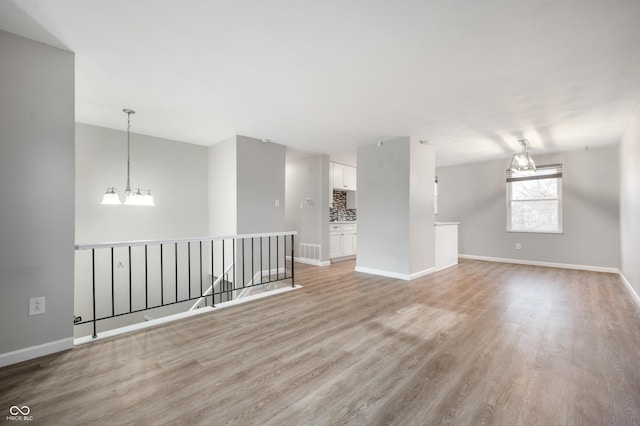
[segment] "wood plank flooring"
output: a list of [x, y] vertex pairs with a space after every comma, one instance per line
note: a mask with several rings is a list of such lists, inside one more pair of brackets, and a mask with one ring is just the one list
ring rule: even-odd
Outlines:
[[5, 419], [11, 405], [29, 405], [34, 424], [142, 424], [165, 425], [182, 424], [297, 425], [314, 424], [399, 425], [472, 424], [523, 425], [640, 425], [640, 312], [617, 275], [610, 274], [463, 260], [459, 265], [408, 283], [355, 272], [353, 260], [322, 268], [298, 265], [295, 281], [305, 288], [151, 329], [78, 347], [72, 350], [0, 369], [0, 422], [16, 424]]

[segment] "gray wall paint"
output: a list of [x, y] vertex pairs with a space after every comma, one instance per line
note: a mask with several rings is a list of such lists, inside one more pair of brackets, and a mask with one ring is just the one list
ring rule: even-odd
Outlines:
[[[209, 176], [210, 198], [210, 230], [213, 235], [220, 236], [284, 231], [285, 181], [285, 147], [277, 144], [263, 143], [257, 139], [237, 135], [229, 139], [210, 147], [209, 158], [210, 172]], [[231, 249], [225, 249], [225, 266], [235, 261], [236, 269], [243, 271], [250, 262], [251, 244], [245, 246], [245, 257], [235, 256]], [[283, 263], [285, 246], [274, 239], [272, 243], [272, 252], [279, 246], [278, 260]], [[252, 279], [251, 274], [240, 273], [237, 278], [247, 283]], [[260, 266], [260, 256], [254, 258], [253, 270], [258, 270]], [[221, 266], [219, 261], [213, 275], [219, 275]], [[268, 247], [264, 247], [263, 255], [268, 254]], [[279, 206], [275, 206], [275, 200], [279, 200]], [[241, 250], [239, 245], [235, 250]], [[269, 266], [262, 265], [267, 270]], [[276, 268], [275, 262], [271, 267]], [[244, 265], [241, 259], [245, 259]]]
[[358, 192], [358, 245], [357, 266], [402, 274], [410, 274], [409, 219], [410, 189], [409, 137], [397, 140], [384, 142], [383, 146], [372, 145], [359, 148], [357, 152], [358, 164], [357, 172]]
[[[76, 124], [76, 242], [81, 243], [146, 239], [166, 239], [208, 235], [208, 189], [207, 180], [208, 174], [207, 147], [131, 133], [131, 188], [151, 189], [156, 206], [150, 207], [100, 205], [101, 198], [107, 187], [115, 186], [123, 191], [126, 185], [126, 131], [115, 130], [82, 124]], [[122, 112], [123, 126], [126, 126], [126, 115]], [[135, 125], [135, 116], [132, 116], [132, 129]]]
[[237, 227], [237, 182], [236, 177], [237, 169], [236, 136], [209, 147], [209, 176], [208, 180], [209, 196], [209, 234], [215, 236], [235, 235]]
[[[299, 231], [296, 241], [295, 256], [299, 256], [299, 243], [321, 244], [321, 256], [320, 261], [329, 261], [328, 235], [329, 219], [329, 183], [328, 172], [329, 157], [325, 155], [308, 154], [297, 152], [293, 153], [287, 150], [285, 194], [286, 202], [285, 211], [286, 229]], [[306, 202], [307, 197], [312, 199], [311, 205]]]
[[[76, 124], [76, 243], [85, 243], [147, 239], [170, 239], [208, 235], [208, 160], [206, 147], [137, 134], [131, 134], [131, 187], [151, 188], [156, 206], [144, 207], [119, 205], [107, 206], [99, 204], [106, 187], [115, 186], [122, 190], [126, 184], [126, 131], [114, 130], [83, 124]], [[87, 319], [92, 317], [91, 302], [91, 260], [89, 251], [77, 251], [75, 257], [75, 300], [73, 313]], [[96, 256], [98, 311], [99, 316], [110, 315], [110, 261], [107, 257], [108, 251], [98, 250]], [[128, 258], [126, 249], [115, 249], [114, 264], [122, 263], [124, 266], [115, 270], [116, 307], [128, 306], [128, 285]], [[145, 264], [141, 249], [133, 249], [134, 270], [132, 290], [134, 302], [144, 300], [144, 278], [134, 266]], [[149, 296], [153, 304], [159, 303], [159, 292], [154, 285], [161, 281], [154, 266], [159, 263], [157, 248], [152, 246], [149, 255], [149, 280], [150, 284]], [[98, 331], [143, 321], [143, 315], [162, 316], [155, 310], [125, 316], [98, 323]], [[76, 337], [88, 335], [91, 327], [81, 326], [74, 329]], [[162, 310], [165, 315], [176, 312], [185, 306], [176, 305]], [[181, 265], [187, 264], [186, 256], [181, 246], [179, 260]], [[164, 278], [166, 288], [172, 288], [173, 274]], [[181, 283], [187, 282], [186, 270], [179, 273]], [[165, 247], [167, 257], [171, 259], [173, 246]], [[126, 127], [126, 115], [122, 113], [123, 121]], [[132, 119], [132, 128], [135, 126], [135, 115]], [[144, 307], [137, 304], [134, 309]]]
[[[0, 354], [73, 337], [74, 203], [74, 54], [0, 31], [0, 86], [2, 95], [0, 101], [0, 192], [0, 284]], [[46, 296], [46, 314], [28, 317], [28, 298]]]
[[[570, 151], [546, 155], [532, 154], [538, 165], [556, 163], [564, 163], [563, 186], [563, 234], [506, 233], [506, 195], [505, 170], [508, 166], [509, 159], [439, 168], [436, 172], [439, 179], [439, 221], [460, 221], [459, 232], [459, 250], [462, 254], [601, 267], [617, 268], [619, 264], [619, 215], [618, 146], [611, 146], [595, 149]], [[517, 242], [522, 244], [522, 250], [514, 250]]]
[[[284, 146], [273, 143], [264, 143], [257, 139], [237, 135], [237, 234], [243, 234], [285, 231], [285, 165], [286, 151]], [[279, 200], [279, 207], [275, 206], [275, 200]]]
[[[209, 228], [211, 235], [229, 235], [284, 231], [285, 191], [285, 147], [278, 144], [264, 143], [257, 139], [238, 135], [209, 147]], [[279, 207], [275, 206], [275, 200], [279, 200]]]
[[382, 146], [373, 145], [361, 148], [357, 151], [358, 161], [357, 175], [358, 187], [358, 246], [357, 267], [374, 269], [397, 274], [408, 275], [419, 273], [429, 269], [435, 265], [435, 231], [433, 227], [433, 207], [435, 165], [434, 152], [430, 146], [421, 144], [413, 138], [406, 137], [390, 141], [383, 142]]
[[435, 266], [435, 236], [433, 204], [434, 200], [435, 154], [431, 146], [422, 144], [412, 138], [410, 145], [410, 237], [411, 272], [414, 273], [426, 270]]
[[621, 271], [638, 294], [640, 294], [640, 178], [640, 111], [639, 109], [630, 122], [620, 145], [620, 195], [621, 213], [620, 217], [621, 237]]

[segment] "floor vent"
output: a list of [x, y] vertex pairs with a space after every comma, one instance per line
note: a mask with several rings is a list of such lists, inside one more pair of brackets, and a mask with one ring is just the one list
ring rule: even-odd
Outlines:
[[321, 246], [316, 244], [300, 243], [300, 258], [309, 260], [320, 261]]

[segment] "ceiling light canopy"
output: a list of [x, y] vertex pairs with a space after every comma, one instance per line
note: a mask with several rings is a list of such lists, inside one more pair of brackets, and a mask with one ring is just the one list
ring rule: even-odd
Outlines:
[[514, 155], [512, 159], [511, 165], [509, 169], [514, 172], [535, 172], [536, 170], [535, 164], [533, 160], [528, 152], [526, 152], [526, 147], [529, 143], [527, 139], [523, 139], [518, 141], [522, 146], [522, 151]]
[[149, 189], [138, 189], [134, 191], [131, 190], [130, 179], [130, 116], [136, 112], [130, 109], [122, 109], [127, 115], [127, 176], [126, 187], [124, 191], [120, 191], [114, 187], [109, 187], [103, 196], [101, 204], [106, 205], [118, 205], [123, 204], [119, 194], [124, 194], [125, 198], [124, 205], [149, 206], [154, 206], [154, 200]]

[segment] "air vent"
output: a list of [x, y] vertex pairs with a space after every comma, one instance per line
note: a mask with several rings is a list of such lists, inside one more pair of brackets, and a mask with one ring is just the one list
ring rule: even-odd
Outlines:
[[319, 261], [320, 259], [321, 245], [304, 243], [300, 243], [300, 258], [305, 259]]

